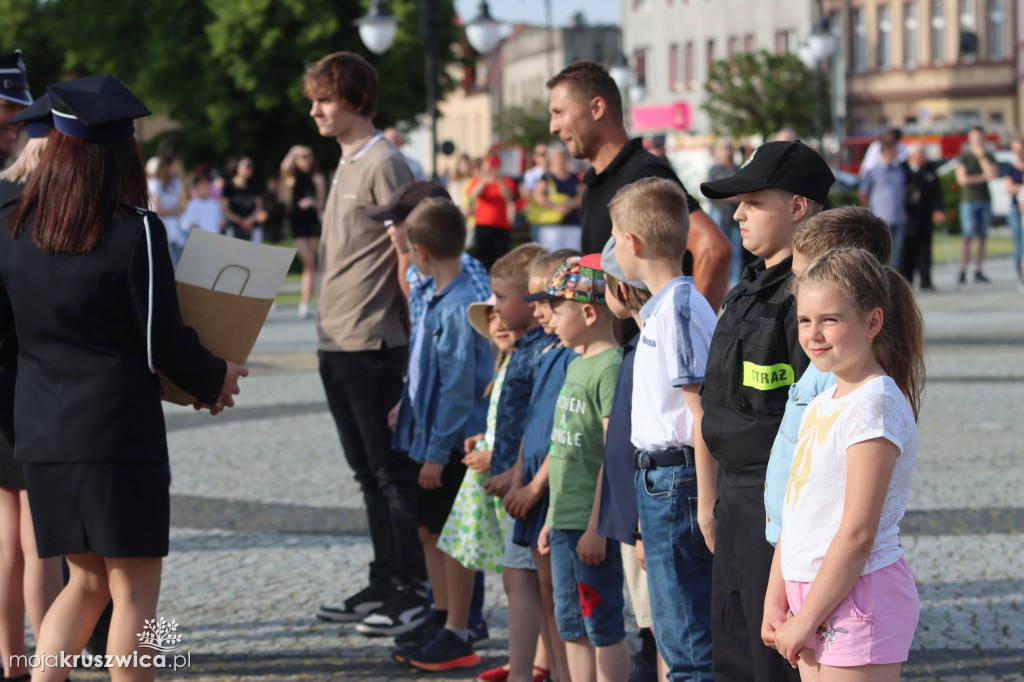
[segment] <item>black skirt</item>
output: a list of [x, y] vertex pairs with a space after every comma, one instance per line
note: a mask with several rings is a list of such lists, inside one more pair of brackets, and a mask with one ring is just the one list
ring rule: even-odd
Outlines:
[[169, 494], [170, 474], [167, 462], [152, 463], [22, 463], [40, 558], [90, 552], [106, 558], [163, 557], [169, 553]]

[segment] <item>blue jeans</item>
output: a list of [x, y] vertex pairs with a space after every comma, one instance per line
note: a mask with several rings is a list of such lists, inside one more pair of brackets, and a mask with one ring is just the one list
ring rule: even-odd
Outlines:
[[692, 680], [712, 680], [712, 647], [710, 626], [712, 577], [712, 557], [697, 523], [697, 487], [695, 466], [679, 465], [637, 471], [635, 477], [638, 508], [642, 532], [655, 637], [658, 649], [669, 668], [668, 679], [673, 681]]
[[1018, 282], [1022, 282], [1022, 271], [1021, 262], [1024, 257], [1024, 223], [1020, 209], [1017, 205], [1015, 200], [1011, 197], [1011, 207], [1008, 214], [1008, 222], [1010, 229], [1014, 247], [1014, 264]]
[[975, 237], [986, 238], [991, 221], [991, 204], [989, 200], [979, 200], [977, 201], [961, 201], [960, 207], [961, 234], [964, 239], [969, 239]]
[[606, 539], [606, 559], [596, 566], [584, 564], [577, 555], [576, 546], [584, 531], [550, 529], [550, 550], [555, 616], [558, 633], [564, 641], [572, 641], [587, 636], [594, 647], [610, 646], [625, 639], [623, 580], [623, 573], [619, 542]]
[[905, 222], [893, 222], [889, 224], [892, 235], [893, 247], [890, 266], [895, 269], [899, 269], [901, 262], [902, 252], [906, 235], [906, 226]]

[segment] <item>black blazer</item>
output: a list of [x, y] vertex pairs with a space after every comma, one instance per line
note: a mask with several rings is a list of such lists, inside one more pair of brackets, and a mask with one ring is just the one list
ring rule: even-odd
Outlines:
[[[8, 221], [12, 210], [9, 206], [0, 211], [0, 363], [10, 355], [3, 350], [16, 337], [18, 344], [15, 402], [16, 460], [27, 462], [155, 462], [167, 460], [166, 434], [157, 378], [149, 369], [147, 335], [152, 311], [151, 342], [153, 364], [184, 389], [210, 404], [216, 402], [226, 371], [226, 364], [201, 347], [196, 333], [182, 324], [164, 226], [155, 213], [123, 207], [112, 221], [99, 245], [85, 254], [48, 254], [35, 247], [30, 223], [16, 239], [9, 236]], [[150, 238], [144, 228], [144, 215], [148, 217]], [[148, 287], [153, 287], [151, 308]]]

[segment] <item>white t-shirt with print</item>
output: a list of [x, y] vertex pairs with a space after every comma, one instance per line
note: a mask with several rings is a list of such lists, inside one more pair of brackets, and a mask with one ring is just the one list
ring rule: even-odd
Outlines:
[[811, 401], [802, 418], [799, 438], [786, 491], [783, 514], [781, 567], [784, 579], [811, 583], [816, 577], [826, 552], [840, 526], [846, 494], [848, 447], [880, 436], [896, 445], [899, 453], [886, 495], [874, 544], [861, 574], [865, 575], [896, 562], [904, 555], [899, 539], [899, 522], [903, 518], [918, 447], [918, 430], [910, 404], [891, 378], [884, 375], [871, 380], [845, 396], [834, 399], [835, 387], [828, 390]]
[[689, 384], [700, 384], [704, 379], [710, 342], [718, 319], [708, 302], [696, 289], [692, 277], [679, 277], [672, 280], [644, 305], [639, 312], [643, 323], [634, 358], [631, 416], [631, 442], [641, 450], [656, 451], [694, 444], [694, 417], [686, 402], [682, 387]]

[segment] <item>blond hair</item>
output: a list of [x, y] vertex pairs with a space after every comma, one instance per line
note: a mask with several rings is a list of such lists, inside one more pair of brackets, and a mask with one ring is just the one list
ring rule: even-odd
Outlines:
[[433, 258], [444, 260], [457, 259], [463, 252], [466, 239], [466, 230], [465, 219], [461, 211], [451, 200], [437, 197], [429, 197], [421, 201], [410, 213], [405, 222], [406, 234], [410, 243], [424, 247]]
[[533, 259], [547, 250], [535, 242], [528, 242], [517, 247], [497, 260], [492, 266], [490, 272], [491, 280], [496, 278], [506, 280], [512, 287], [525, 293], [528, 289], [528, 266]]
[[878, 259], [880, 263], [887, 264], [891, 260], [893, 245], [891, 230], [888, 224], [865, 207], [853, 206], [846, 206], [824, 211], [803, 221], [795, 228], [793, 238], [793, 249], [798, 252], [808, 261], [813, 260], [830, 250], [843, 247], [863, 248]]
[[612, 222], [622, 232], [636, 235], [648, 247], [659, 255], [667, 256], [675, 260], [681, 260], [686, 249], [689, 229], [689, 211], [686, 193], [678, 183], [662, 178], [644, 178], [619, 189], [608, 206]]
[[48, 140], [48, 136], [37, 138], [30, 138], [22, 151], [12, 165], [0, 173], [0, 179], [7, 180], [19, 184], [25, 184], [38, 165]]
[[865, 316], [876, 307], [881, 309], [883, 314], [883, 326], [871, 344], [874, 356], [886, 374], [892, 378], [908, 400], [917, 419], [924, 391], [925, 377], [923, 319], [910, 287], [905, 278], [892, 268], [882, 264], [869, 252], [863, 249], [845, 247], [828, 251], [812, 262], [793, 282], [793, 293], [797, 295], [802, 287], [820, 283], [832, 285], [852, 302], [856, 310]]

